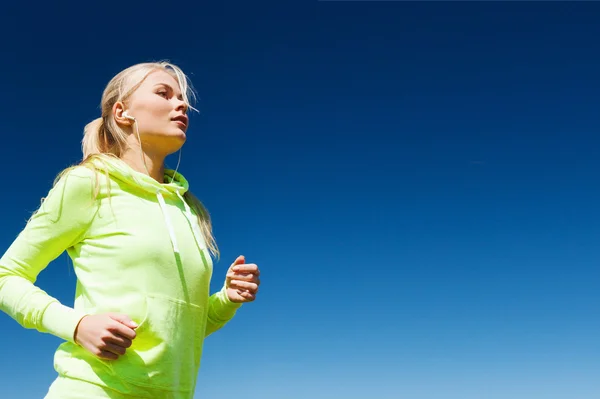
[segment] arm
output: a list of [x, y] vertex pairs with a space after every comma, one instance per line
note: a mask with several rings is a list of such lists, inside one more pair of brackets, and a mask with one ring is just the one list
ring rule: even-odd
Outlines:
[[220, 329], [233, 318], [237, 310], [243, 303], [233, 303], [228, 297], [227, 292], [227, 288], [224, 286], [220, 291], [214, 294], [209, 297], [208, 308], [207, 326], [206, 327], [205, 337], [206, 337]]
[[40, 207], [0, 260], [0, 309], [26, 328], [36, 329], [41, 332], [48, 333], [73, 343], [73, 334], [80, 320], [85, 315], [61, 304], [34, 284], [39, 273], [66, 250], [84, 238], [97, 208], [94, 204], [93, 192], [94, 184], [93, 172], [87, 168], [79, 167], [62, 177], [50, 191]]

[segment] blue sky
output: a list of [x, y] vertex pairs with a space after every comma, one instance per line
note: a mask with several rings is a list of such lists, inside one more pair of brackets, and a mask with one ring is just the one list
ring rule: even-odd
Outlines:
[[[101, 92], [110, 78], [123, 68], [142, 61], [170, 59], [190, 74], [199, 97], [180, 169], [211, 212], [223, 258], [215, 267], [213, 290], [220, 288], [227, 266], [239, 253], [261, 266], [264, 280], [257, 301], [244, 307], [227, 327], [206, 340], [197, 398], [309, 399], [590, 399], [600, 397], [599, 241], [600, 235], [599, 145], [600, 6], [594, 3], [548, 2], [295, 2], [216, 5], [212, 3], [167, 9], [164, 5], [37, 5], [35, 14], [25, 2], [7, 6], [0, 29], [4, 50], [0, 129], [5, 140], [1, 162], [5, 176], [0, 247], [8, 247], [62, 168], [79, 160], [82, 128], [98, 115]], [[24, 329], [6, 315], [0, 315], [5, 351], [0, 361], [0, 398], [42, 398], [55, 376], [51, 360], [59, 339]], [[75, 278], [65, 255], [40, 274], [38, 285], [67, 304], [72, 304]]]

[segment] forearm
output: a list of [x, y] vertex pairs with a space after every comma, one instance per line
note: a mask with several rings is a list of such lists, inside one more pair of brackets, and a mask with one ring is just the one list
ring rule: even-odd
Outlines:
[[209, 297], [209, 301], [207, 323], [205, 336], [208, 336], [221, 328], [235, 316], [235, 314], [242, 304], [231, 302], [227, 296], [225, 288]]
[[76, 328], [83, 317], [87, 315], [87, 314], [66, 306], [57, 301], [50, 304], [44, 313], [42, 320], [42, 331], [49, 333], [70, 342], [74, 342], [74, 336]]
[[79, 321], [84, 315], [71, 308], [62, 305], [54, 298], [25, 278], [12, 274], [6, 268], [0, 267], [0, 309], [19, 323], [23, 327], [54, 335], [67, 341], [73, 342], [73, 333]]

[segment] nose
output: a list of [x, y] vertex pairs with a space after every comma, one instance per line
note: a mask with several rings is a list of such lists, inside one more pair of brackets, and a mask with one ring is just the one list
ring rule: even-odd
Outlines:
[[185, 101], [178, 99], [176, 99], [177, 104], [175, 109], [176, 111], [180, 111], [184, 114], [186, 114], [188, 109], [188, 105], [185, 102]]

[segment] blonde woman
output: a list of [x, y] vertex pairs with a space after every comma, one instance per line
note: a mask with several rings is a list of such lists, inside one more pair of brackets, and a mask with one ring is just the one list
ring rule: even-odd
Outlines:
[[[40, 207], [0, 260], [0, 308], [24, 327], [55, 335], [65, 340], [56, 351], [54, 363], [58, 376], [49, 389], [46, 399], [136, 398], [185, 399], [193, 398], [204, 338], [224, 326], [243, 303], [254, 300], [260, 284], [258, 267], [239, 256], [228, 270], [223, 288], [211, 296], [209, 292], [213, 256], [219, 256], [208, 212], [190, 192], [186, 179], [175, 170], [164, 169], [165, 156], [179, 151], [185, 141], [192, 92], [186, 75], [175, 65], [163, 62], [138, 64], [124, 70], [110, 81], [102, 96], [100, 117], [84, 128], [83, 162], [62, 172]], [[74, 308], [67, 307], [35, 285], [37, 275], [64, 251], [69, 252], [77, 277]]]

